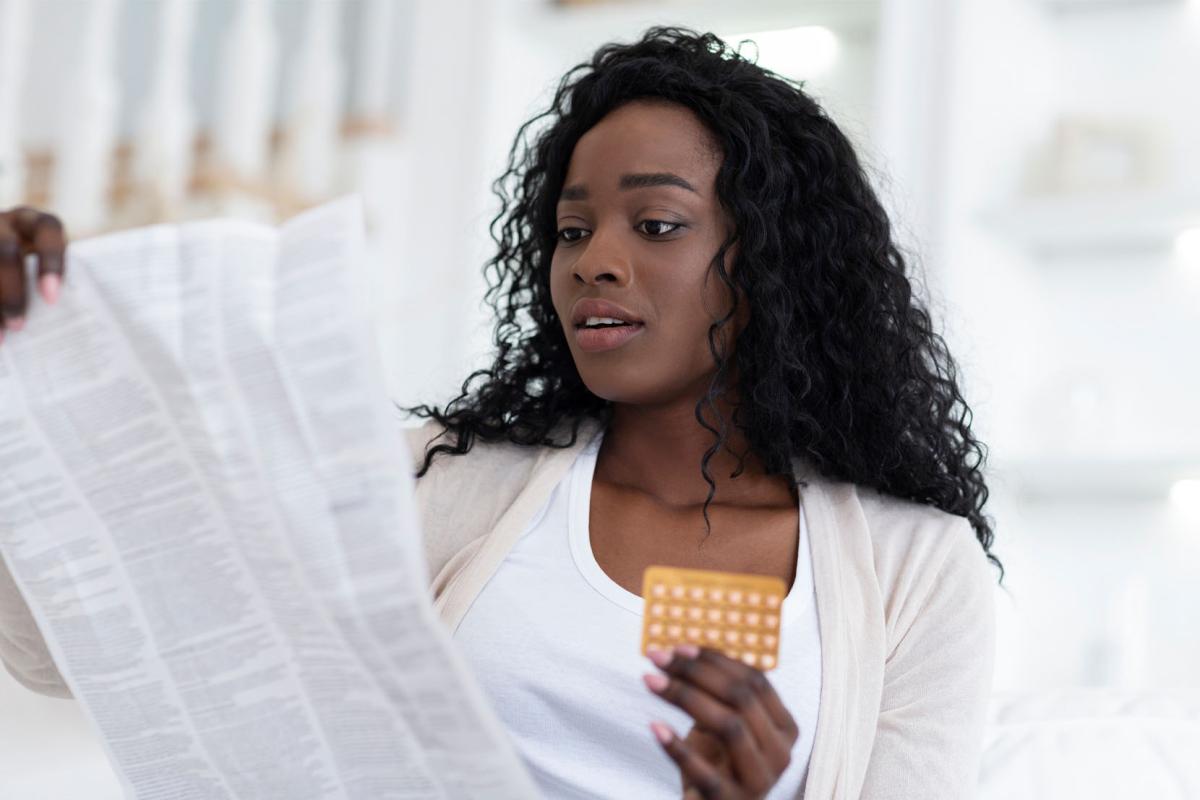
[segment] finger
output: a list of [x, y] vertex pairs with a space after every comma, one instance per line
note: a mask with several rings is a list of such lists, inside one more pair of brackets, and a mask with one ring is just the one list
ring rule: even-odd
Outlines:
[[763, 672], [740, 661], [729, 657], [718, 651], [703, 647], [699, 652], [698, 658], [707, 663], [711, 663], [734, 677], [746, 681], [755, 692], [772, 725], [794, 741], [799, 734], [794, 718], [783, 703], [770, 681]]
[[776, 726], [764, 706], [757, 684], [763, 682], [770, 684], [762, 673], [717, 651], [692, 645], [681, 645], [675, 648], [675, 657], [662, 669], [670, 675], [704, 690], [741, 715], [769, 764], [780, 773], [790, 759], [791, 746], [795, 739], [789, 739], [786, 731]]
[[62, 223], [56, 216], [44, 213], [29, 207], [19, 207], [13, 211], [14, 226], [18, 232], [31, 246], [32, 250], [37, 256], [39, 286], [45, 300], [51, 304], [56, 302], [65, 270], [66, 235]]
[[[703, 730], [693, 724], [689, 731], [683, 737], [683, 741], [717, 770], [721, 775], [733, 775], [733, 767], [729, 750], [719, 738], [709, 732]], [[687, 792], [691, 785], [681, 774], [680, 779], [686, 800]], [[699, 797], [693, 793], [692, 797]]]
[[649, 674], [644, 677], [648, 687], [665, 700], [685, 711], [693, 718], [698, 729], [715, 735], [722, 743], [731, 756], [734, 770], [745, 788], [764, 793], [772, 786], [778, 777], [765, 757], [762, 747], [747, 722], [740, 713], [717, 699], [706, 690], [684, 679]]
[[19, 235], [5, 215], [0, 215], [0, 323], [10, 330], [16, 330], [20, 328], [25, 312], [25, 273], [23, 261], [23, 250]]
[[656, 721], [651, 723], [651, 727], [661, 746], [678, 766], [686, 781], [691, 784], [691, 789], [707, 800], [736, 797], [732, 787], [718, 772], [682, 740], [664, 723]]

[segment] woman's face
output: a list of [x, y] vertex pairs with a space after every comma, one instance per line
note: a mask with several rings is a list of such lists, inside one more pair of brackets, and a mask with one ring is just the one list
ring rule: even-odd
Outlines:
[[[677, 104], [636, 99], [614, 110], [585, 133], [574, 148], [557, 208], [558, 241], [552, 259], [551, 296], [580, 376], [591, 392], [610, 401], [637, 405], [664, 404], [683, 398], [693, 400], [705, 391], [716, 366], [706, 339], [709, 325], [727, 313], [732, 303], [730, 291], [715, 273], [706, 281], [709, 266], [730, 229], [730, 221], [718, 203], [714, 182], [722, 159], [708, 131], [689, 109]], [[582, 298], [600, 298], [619, 305], [645, 323], [616, 349], [585, 351], [577, 339], [576, 302]], [[750, 314], [745, 298], [739, 304], [739, 315], [724, 327], [727, 357], [731, 357], [733, 341]], [[728, 272], [736, 255], [736, 244], [724, 257]]]

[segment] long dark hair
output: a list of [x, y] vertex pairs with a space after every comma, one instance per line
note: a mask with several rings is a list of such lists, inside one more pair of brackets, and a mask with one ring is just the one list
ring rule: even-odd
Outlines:
[[[471, 373], [443, 411], [426, 405], [400, 409], [411, 415], [435, 418], [455, 439], [429, 447], [416, 477], [425, 475], [436, 453], [465, 454], [476, 439], [565, 448], [574, 445], [583, 419], [611, 421], [612, 403], [591, 393], [579, 375], [551, 300], [550, 269], [557, 238], [556, 207], [575, 142], [606, 114], [634, 98], [655, 98], [685, 105], [711, 130], [724, 151], [715, 189], [736, 227], [709, 264], [737, 299], [736, 284], [754, 312], [734, 343], [738, 404], [732, 418], [770, 474], [784, 475], [794, 489], [790, 458], [799, 456], [828, 479], [856, 483], [968, 518], [990, 562], [1005, 571], [991, 551], [992, 521], [981, 513], [989, 493], [981, 469], [987, 448], [971, 434], [971, 413], [958, 389], [955, 362], [912, 289], [904, 257], [893, 240], [890, 224], [848, 139], [799, 84], [750, 62], [716, 36], [676, 26], [656, 26], [631, 44], [607, 43], [562, 78], [549, 108], [521, 125], [510, 150], [506, 172], [492, 184], [502, 206], [489, 228], [499, 252], [483, 268], [490, 287], [484, 297], [495, 313], [494, 365]], [[712, 427], [701, 412], [727, 389], [727, 357], [718, 346], [717, 331], [735, 316], [733, 311], [709, 327], [708, 342], [717, 368], [706, 396], [696, 403], [695, 419], [715, 436], [699, 467], [710, 488], [703, 517], [716, 490], [707, 463], [726, 443], [726, 426]], [[725, 254], [735, 241], [741, 244], [732, 278], [724, 267]], [[562, 424], [569, 428], [569, 441], [557, 442], [551, 434]]]

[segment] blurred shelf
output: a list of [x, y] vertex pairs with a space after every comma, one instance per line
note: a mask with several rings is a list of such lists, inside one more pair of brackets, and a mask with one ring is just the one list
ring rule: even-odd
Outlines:
[[1020, 495], [1023, 499], [1037, 501], [1087, 500], [1101, 502], [1125, 502], [1166, 501], [1173, 484], [1182, 479], [1200, 479], [1200, 452], [1193, 455], [1153, 456], [1027, 456], [1002, 459], [998, 457], [989, 459], [987, 470], [988, 475]]
[[986, 227], [1037, 255], [1050, 257], [1094, 254], [1106, 256], [1171, 250], [1176, 235], [1187, 228], [1200, 226], [1200, 194], [1183, 194], [1163, 192], [1132, 192], [1128, 193], [1098, 193], [1074, 196], [1034, 196], [1003, 206], [990, 208], [980, 212], [979, 219]]
[[1034, 4], [1057, 14], [1069, 12], [1084, 12], [1117, 9], [1144, 10], [1150, 7], [1180, 5], [1183, 0], [1034, 0]]

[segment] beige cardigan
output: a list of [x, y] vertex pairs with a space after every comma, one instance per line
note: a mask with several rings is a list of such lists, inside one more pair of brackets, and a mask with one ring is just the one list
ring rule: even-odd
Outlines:
[[[822, 681], [817, 725], [805, 789], [807, 800], [863, 798], [917, 800], [974, 797], [993, 671], [995, 639], [993, 573], [967, 519], [924, 505], [820, 477], [801, 459], [793, 460], [796, 477], [809, 482], [799, 492], [809, 525], [821, 647]], [[597, 428], [597, 422], [586, 421], [574, 446], [564, 449], [477, 442], [466, 456], [439, 454], [415, 488], [435, 606], [449, 630], [454, 631], [479, 592]], [[71, 697], [7, 571], [0, 567], [0, 657], [17, 680], [34, 691], [58, 697]], [[420, 427], [403, 429], [415, 464], [420, 464], [426, 442], [440, 429], [432, 419]]]

